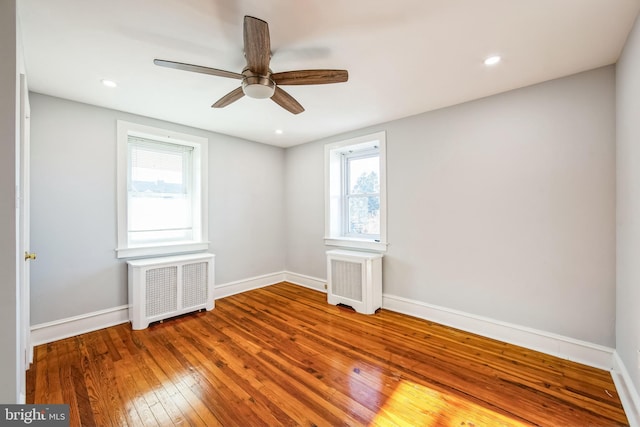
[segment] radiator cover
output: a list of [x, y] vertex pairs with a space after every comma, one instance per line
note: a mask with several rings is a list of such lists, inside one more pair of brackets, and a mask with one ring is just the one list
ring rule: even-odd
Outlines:
[[343, 250], [332, 250], [327, 252], [327, 300], [332, 305], [343, 304], [350, 306], [359, 313], [372, 314], [382, 306], [382, 254]]
[[128, 279], [129, 317], [133, 329], [144, 329], [152, 322], [203, 309], [210, 310], [214, 308], [213, 286], [214, 282], [214, 254], [205, 253], [176, 256], [132, 260], [128, 261]]

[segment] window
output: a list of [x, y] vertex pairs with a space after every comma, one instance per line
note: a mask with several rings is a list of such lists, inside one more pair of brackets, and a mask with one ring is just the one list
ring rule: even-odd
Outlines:
[[326, 186], [325, 243], [329, 245], [375, 250], [386, 250], [386, 179], [385, 172], [386, 136], [384, 132], [325, 145]]
[[343, 158], [345, 175], [343, 193], [343, 203], [345, 207], [343, 214], [344, 236], [357, 237], [379, 240], [380, 234], [380, 183], [379, 152], [377, 148], [358, 152], [350, 152], [342, 154]]
[[208, 249], [207, 234], [207, 172], [207, 139], [126, 122], [118, 120], [118, 258], [151, 255], [166, 255]]

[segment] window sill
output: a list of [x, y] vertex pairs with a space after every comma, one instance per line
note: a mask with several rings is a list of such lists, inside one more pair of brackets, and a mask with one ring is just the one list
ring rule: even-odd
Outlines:
[[325, 238], [325, 245], [332, 246], [354, 249], [369, 250], [371, 251], [386, 252], [388, 243], [369, 240], [363, 239], [345, 238], [343, 237], [337, 238]]
[[132, 258], [156, 256], [166, 256], [182, 254], [192, 252], [205, 251], [209, 249], [209, 242], [193, 242], [189, 243], [181, 243], [169, 245], [149, 246], [125, 248], [117, 248], [116, 250], [117, 258]]

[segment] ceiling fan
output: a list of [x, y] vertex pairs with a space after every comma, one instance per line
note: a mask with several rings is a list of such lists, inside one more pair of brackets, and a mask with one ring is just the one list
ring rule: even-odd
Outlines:
[[212, 105], [213, 108], [223, 108], [245, 96], [261, 99], [270, 98], [279, 105], [293, 114], [298, 114], [304, 111], [303, 107], [289, 94], [279, 87], [283, 85], [306, 85], [325, 84], [347, 82], [349, 73], [345, 70], [301, 70], [273, 73], [269, 67], [271, 55], [269, 30], [267, 22], [251, 16], [245, 16], [243, 29], [244, 41], [244, 54], [247, 64], [242, 73], [238, 73], [201, 66], [158, 59], [154, 59], [154, 64], [165, 67], [217, 76], [237, 79], [242, 81], [241, 86], [235, 89], [221, 98]]

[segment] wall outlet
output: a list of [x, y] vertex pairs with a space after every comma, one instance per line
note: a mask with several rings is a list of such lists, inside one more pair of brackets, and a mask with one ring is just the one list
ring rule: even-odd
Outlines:
[[[326, 284], [324, 284], [324, 289], [327, 290], [328, 289], [328, 285]], [[639, 353], [640, 355], [640, 352]]]

